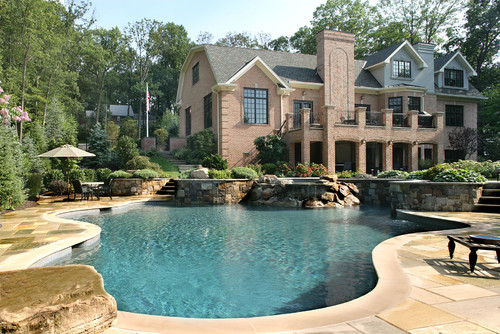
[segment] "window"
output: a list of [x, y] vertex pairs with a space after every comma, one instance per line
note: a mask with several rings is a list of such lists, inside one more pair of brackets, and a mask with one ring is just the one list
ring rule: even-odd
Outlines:
[[421, 105], [421, 98], [419, 97], [408, 97], [408, 110], [415, 110], [420, 111]]
[[212, 127], [212, 95], [211, 93], [204, 97], [204, 126], [205, 128], [209, 128]]
[[248, 124], [267, 124], [268, 120], [267, 110], [268, 98], [268, 93], [267, 89], [244, 88], [244, 122]]
[[462, 70], [450, 69], [445, 69], [445, 86], [458, 87], [464, 87], [464, 75]]
[[449, 149], [445, 150], [445, 163], [457, 162], [457, 161], [466, 159], [465, 158], [465, 155], [463, 151], [459, 150], [454, 150]]
[[185, 113], [186, 129], [185, 127], [186, 132], [186, 136], [192, 135], [191, 134], [191, 107], [189, 107], [185, 109]]
[[195, 64], [192, 69], [192, 83], [193, 85], [197, 83], [199, 80], [199, 62]]
[[411, 61], [397, 60], [393, 60], [393, 67], [392, 76], [395, 77], [407, 78], [411, 78]]
[[301, 119], [300, 110], [304, 108], [309, 108], [310, 110], [310, 124], [314, 124], [318, 122], [314, 119], [313, 110], [313, 105], [312, 101], [306, 101], [296, 100], [294, 101], [293, 112], [293, 127], [296, 128], [301, 128]]
[[463, 127], [464, 125], [464, 107], [459, 105], [446, 105], [445, 108], [446, 108], [445, 113], [445, 124], [446, 126], [450, 126]]
[[388, 107], [393, 110], [393, 126], [399, 127], [403, 127], [408, 126], [408, 118], [403, 116], [403, 97], [392, 97], [388, 99]]

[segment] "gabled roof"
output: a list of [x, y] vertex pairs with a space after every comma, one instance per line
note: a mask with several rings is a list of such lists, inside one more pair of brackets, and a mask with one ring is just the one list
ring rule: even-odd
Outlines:
[[134, 114], [132, 106], [124, 105], [110, 105], [109, 108], [110, 112], [112, 115], [113, 116], [128, 116], [132, 117]]
[[285, 82], [292, 81], [296, 81], [316, 83], [323, 83], [316, 71], [317, 63], [316, 56], [312, 55], [298, 54], [285, 52], [243, 48], [218, 46], [212, 45], [204, 45], [211, 66], [217, 83], [225, 83], [245, 66], [257, 57], [264, 63]]
[[362, 60], [366, 61], [365, 69], [367, 69], [389, 63], [391, 59], [397, 52], [403, 48], [405, 48], [415, 60], [422, 69], [428, 66], [420, 55], [408, 41], [405, 41], [398, 44], [389, 47], [376, 53], [366, 57]]
[[474, 76], [477, 75], [476, 71], [475, 71], [465, 58], [460, 52], [461, 51], [456, 51], [451, 53], [450, 53], [435, 59], [434, 60], [434, 67], [435, 73], [438, 72], [443, 72], [446, 67], [455, 59], [462, 63], [462, 64], [465, 68], [469, 74]]
[[364, 69], [365, 64], [365, 60], [355, 60], [354, 72], [355, 80], [355, 86], [358, 87], [381, 88], [382, 86], [370, 71]]

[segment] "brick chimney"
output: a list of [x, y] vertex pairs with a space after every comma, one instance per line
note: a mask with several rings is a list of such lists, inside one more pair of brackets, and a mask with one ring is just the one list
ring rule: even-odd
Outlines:
[[340, 111], [354, 111], [354, 34], [333, 30], [323, 30], [316, 35], [317, 49], [317, 67], [318, 73], [324, 82], [324, 102], [325, 106], [335, 106], [335, 110]]

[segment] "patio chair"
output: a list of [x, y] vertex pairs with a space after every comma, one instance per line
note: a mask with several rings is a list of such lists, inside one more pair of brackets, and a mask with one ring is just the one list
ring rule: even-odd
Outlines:
[[74, 199], [76, 199], [76, 195], [80, 193], [80, 200], [83, 200], [84, 197], [88, 201], [88, 199], [93, 197], [93, 193], [92, 189], [87, 186], [83, 185], [81, 181], [79, 180], [71, 180], [74, 190]]
[[110, 181], [106, 181], [104, 185], [100, 185], [98, 189], [97, 187], [97, 194], [96, 194], [98, 197], [99, 198], [104, 195], [105, 196], [109, 196], [112, 201], [112, 187], [113, 179], [108, 180]]

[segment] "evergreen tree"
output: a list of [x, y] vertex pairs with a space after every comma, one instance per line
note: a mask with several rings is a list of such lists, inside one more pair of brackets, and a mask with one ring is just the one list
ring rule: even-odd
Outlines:
[[97, 156], [87, 160], [91, 161], [87, 164], [95, 168], [102, 168], [107, 167], [110, 160], [110, 155], [111, 151], [109, 138], [106, 132], [103, 128], [99, 122], [93, 128], [90, 133], [88, 141], [89, 147], [89, 151]]
[[26, 195], [24, 187], [25, 182], [24, 178], [25, 174], [25, 169], [21, 147], [21, 146], [14, 128], [7, 126], [0, 125], [0, 209], [11, 209], [23, 203], [25, 199]]

